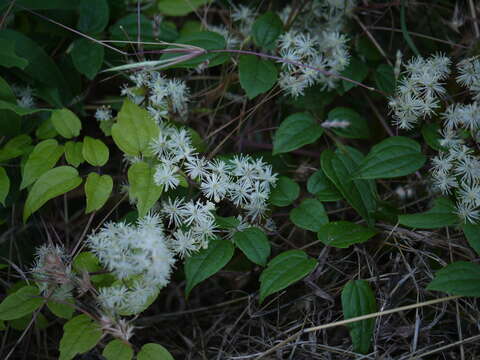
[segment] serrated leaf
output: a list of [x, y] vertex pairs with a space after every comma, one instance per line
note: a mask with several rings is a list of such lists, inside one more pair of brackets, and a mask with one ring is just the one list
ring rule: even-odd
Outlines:
[[462, 225], [462, 229], [469, 244], [476, 252], [479, 256], [480, 254], [480, 224], [472, 224], [468, 223]]
[[140, 218], [141, 217], [145, 216], [162, 194], [163, 187], [154, 183], [154, 169], [145, 162], [136, 162], [128, 169], [129, 192], [132, 198], [136, 200], [136, 204]]
[[158, 344], [153, 343], [149, 343], [142, 346], [142, 347], [137, 355], [137, 360], [175, 360], [168, 350], [162, 346]]
[[310, 176], [307, 182], [307, 188], [308, 192], [314, 195], [318, 200], [323, 201], [337, 201], [342, 199], [341, 193], [337, 190], [335, 186], [328, 178], [324, 173], [321, 168], [314, 173]]
[[[341, 75], [349, 79], [354, 80], [358, 82], [362, 82], [366, 78], [368, 74], [368, 66], [357, 58], [355, 57], [351, 57], [349, 63], [346, 68], [342, 71]], [[345, 93], [354, 87], [359, 86], [349, 81], [343, 80], [342, 81], [343, 88]]]
[[0, 163], [17, 157], [23, 154], [28, 148], [32, 141], [31, 137], [25, 134], [23, 134], [10, 139], [0, 150]]
[[323, 129], [309, 113], [303, 112], [305, 113], [299, 113], [293, 114], [284, 119], [275, 133], [273, 144], [273, 155], [277, 154], [289, 152], [297, 149], [305, 145], [315, 142], [323, 133]]
[[343, 107], [336, 107], [329, 112], [327, 116], [327, 121], [347, 121], [349, 125], [344, 128], [330, 128], [336, 135], [347, 138], [362, 139], [367, 139], [371, 136], [367, 120], [355, 111], [349, 108]]
[[453, 295], [466, 296], [480, 297], [480, 265], [472, 262], [459, 261], [450, 264], [436, 273], [433, 280], [427, 287], [428, 290], [442, 291]]
[[112, 191], [113, 187], [113, 179], [108, 175], [100, 175], [93, 172], [89, 174], [85, 183], [86, 207], [85, 214], [101, 209], [108, 199]]
[[250, 55], [241, 55], [239, 61], [239, 77], [241, 86], [245, 91], [249, 99], [253, 99], [258, 95], [266, 92], [271, 89], [277, 80], [278, 72], [273, 62], [259, 58], [261, 57]]
[[119, 340], [120, 339], [116, 339], [109, 342], [103, 350], [102, 355], [108, 360], [131, 360], [133, 357], [133, 351], [132, 347], [123, 341]]
[[57, 132], [63, 137], [69, 139], [78, 136], [82, 127], [80, 119], [70, 110], [65, 108], [66, 109], [58, 109], [52, 110], [51, 116], [51, 120], [54, 127]]
[[193, 288], [198, 284], [216, 273], [228, 263], [232, 257], [234, 252], [234, 248], [231, 242], [227, 240], [212, 239], [209, 244], [207, 249], [203, 249], [193, 254], [185, 260], [184, 268], [186, 279], [186, 296], [188, 296]]
[[38, 143], [30, 154], [23, 168], [22, 182], [19, 189], [23, 189], [29, 186], [43, 174], [50, 169], [53, 168], [63, 154], [64, 150], [63, 146], [59, 145], [57, 141], [53, 139], [49, 139]]
[[23, 221], [25, 222], [32, 213], [36, 211], [49, 200], [65, 193], [75, 188], [81, 184], [82, 180], [78, 175], [78, 171], [74, 168], [69, 166], [61, 166], [49, 170], [42, 175], [33, 185], [27, 197], [24, 208], [23, 215]]
[[109, 20], [109, 5], [107, 0], [81, 0], [80, 2], [78, 24], [77, 29], [83, 33], [92, 34], [98, 34], [102, 32], [108, 24]]
[[328, 223], [328, 216], [321, 202], [315, 199], [305, 199], [299, 206], [290, 211], [289, 216], [290, 220], [297, 226], [304, 229], [316, 232], [320, 229], [322, 225]]
[[64, 333], [61, 340], [59, 349], [60, 353], [60, 360], [69, 360], [74, 358], [78, 354], [84, 353], [93, 348], [100, 340], [102, 336], [102, 332], [99, 326], [86, 315], [82, 314], [73, 318], [63, 325]]
[[409, 138], [398, 136], [394, 136], [386, 139], [372, 147], [369, 153], [365, 158], [360, 165], [356, 175], [359, 178], [367, 179], [390, 178], [404, 176], [412, 173], [416, 171], [424, 165], [426, 158], [421, 152], [421, 146], [415, 141]]
[[281, 176], [278, 180], [270, 195], [270, 200], [271, 204], [281, 207], [290, 205], [297, 199], [300, 193], [300, 188], [298, 184], [294, 181], [287, 177]]
[[83, 148], [83, 142], [66, 141], [65, 146], [65, 157], [67, 162], [71, 165], [75, 167], [77, 167], [82, 163], [85, 161], [82, 154]]
[[134, 104], [130, 100], [125, 100], [120, 111], [117, 116], [117, 121], [112, 128], [112, 136], [117, 146], [126, 154], [134, 156], [138, 156], [142, 153], [148, 155], [149, 153], [149, 146], [152, 139], [158, 135], [159, 128], [155, 121], [146, 110]]
[[380, 64], [375, 71], [374, 76], [375, 82], [377, 87], [388, 95], [392, 95], [395, 91], [396, 81], [394, 71], [391, 65], [385, 64]]
[[321, 167], [325, 174], [337, 188], [343, 196], [362, 217], [366, 219], [369, 226], [373, 225], [374, 221], [373, 215], [377, 207], [377, 202], [376, 185], [372, 180], [354, 179], [353, 175], [357, 170], [359, 165], [363, 159], [363, 155], [357, 150], [348, 146], [344, 146], [334, 152], [329, 149], [322, 152], [321, 157]]
[[41, 306], [44, 302], [44, 300], [40, 295], [40, 290], [35, 286], [24, 286], [5, 298], [0, 304], [0, 320], [12, 320], [21, 318], [31, 313]]
[[85, 38], [74, 40], [73, 47], [71, 54], [72, 60], [75, 67], [81, 74], [85, 75], [88, 79], [93, 80], [97, 74], [100, 70], [102, 66], [104, 58], [104, 48], [103, 46]]
[[234, 242], [242, 251], [246, 255], [248, 259], [255, 263], [259, 265], [265, 266], [271, 251], [271, 247], [267, 237], [263, 231], [258, 228], [254, 227], [250, 227], [242, 231], [237, 231], [234, 235]]
[[75, 303], [73, 298], [68, 298], [61, 301], [50, 300], [47, 302], [47, 306], [52, 313], [56, 316], [60, 318], [67, 319], [71, 319], [75, 311]]
[[263, 271], [260, 277], [260, 296], [259, 301], [260, 305], [266, 297], [287, 287], [308, 275], [317, 266], [317, 261], [307, 255], [304, 251], [298, 250], [289, 250], [275, 257], [267, 264], [267, 268]]
[[[363, 280], [352, 280], [347, 283], [342, 291], [341, 297], [343, 314], [345, 319], [348, 319], [376, 312], [377, 308], [375, 296], [368, 283]], [[353, 351], [362, 354], [367, 354], [371, 346], [375, 322], [374, 318], [355, 322], [348, 325], [353, 345]]]
[[92, 138], [88, 136], [86, 136], [83, 141], [82, 154], [83, 158], [90, 164], [94, 166], [101, 166], [105, 165], [109, 158], [109, 149], [101, 140]]
[[15, 51], [15, 47], [14, 43], [4, 39], [0, 39], [0, 66], [7, 67], [7, 68], [16, 67], [23, 70], [30, 63], [26, 59], [17, 55]]
[[4, 207], [5, 205], [5, 201], [10, 189], [10, 180], [5, 169], [2, 167], [0, 167], [0, 202]]
[[455, 206], [453, 202], [446, 198], [438, 198], [434, 200], [434, 206], [428, 211], [420, 213], [403, 215], [399, 215], [398, 218], [400, 224], [414, 228], [425, 229], [431, 229], [440, 228], [457, 224], [460, 221], [455, 213]]
[[183, 16], [188, 14], [194, 11], [201, 6], [213, 0], [160, 0], [156, 3], [158, 4], [158, 9], [163, 15], [172, 16]]
[[363, 243], [378, 233], [373, 229], [350, 222], [346, 221], [337, 221], [335, 222], [331, 222], [320, 227], [317, 234], [318, 238], [323, 244], [339, 248], [346, 248], [354, 244]]
[[258, 46], [268, 50], [273, 50], [275, 47], [277, 38], [280, 36], [283, 31], [283, 24], [281, 20], [277, 14], [270, 11], [265, 13], [256, 19], [252, 26], [252, 36], [255, 43]]

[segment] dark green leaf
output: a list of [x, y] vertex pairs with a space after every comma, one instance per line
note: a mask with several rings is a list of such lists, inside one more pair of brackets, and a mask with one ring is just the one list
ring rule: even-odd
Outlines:
[[300, 192], [300, 188], [298, 184], [289, 178], [282, 175], [278, 180], [275, 187], [272, 191], [270, 195], [270, 201], [273, 205], [281, 207], [291, 205], [298, 197]]
[[394, 92], [396, 83], [395, 76], [393, 68], [389, 65], [385, 64], [380, 64], [375, 71], [374, 77], [377, 88], [382, 91], [388, 95], [392, 95]]
[[369, 153], [361, 163], [356, 175], [359, 178], [367, 179], [390, 178], [404, 176], [412, 173], [416, 171], [424, 165], [426, 158], [421, 152], [420, 144], [409, 138], [398, 136], [394, 136], [386, 139], [372, 147]]
[[339, 248], [346, 248], [353, 244], [362, 243], [374, 236], [377, 232], [373, 229], [350, 222], [346, 221], [338, 221], [334, 222], [331, 222], [320, 227], [317, 235], [319, 240], [326, 245], [327, 245]]
[[15, 47], [14, 43], [4, 39], [0, 39], [0, 66], [6, 67], [8, 68], [15, 67], [23, 69], [30, 63], [24, 58], [19, 56], [15, 53]]
[[297, 207], [290, 211], [289, 217], [292, 222], [297, 226], [304, 229], [316, 232], [320, 229], [322, 225], [328, 223], [328, 216], [321, 202], [315, 199], [306, 199]]
[[281, 20], [277, 14], [269, 11], [257, 18], [252, 27], [252, 36], [254, 41], [256, 45], [267, 50], [273, 50], [275, 47], [277, 38], [280, 36], [283, 31], [283, 24]]
[[71, 319], [75, 311], [75, 303], [73, 298], [68, 298], [61, 301], [59, 301], [51, 300], [47, 302], [47, 306], [52, 313], [56, 316], [60, 318], [67, 319]]
[[289, 152], [316, 141], [323, 133], [323, 129], [309, 113], [303, 112], [305, 113], [299, 113], [293, 114], [284, 119], [275, 133], [273, 144], [273, 155], [277, 154]]
[[81, 0], [79, 10], [78, 30], [84, 33], [91, 34], [98, 34], [102, 32], [108, 24], [109, 20], [109, 6], [107, 0]]
[[399, 223], [413, 228], [426, 229], [431, 229], [440, 228], [457, 224], [460, 221], [455, 213], [455, 206], [452, 201], [446, 198], [438, 198], [435, 199], [433, 208], [425, 212], [421, 213], [402, 215], [398, 216]]
[[100, 340], [102, 336], [102, 332], [99, 326], [86, 315], [82, 314], [75, 317], [63, 325], [64, 333], [61, 339], [59, 348], [60, 354], [59, 360], [69, 360], [74, 358], [78, 354], [84, 353], [93, 348]]
[[278, 255], [269, 262], [266, 269], [262, 273], [260, 277], [260, 296], [259, 301], [261, 304], [266, 297], [287, 287], [308, 275], [317, 266], [317, 261], [307, 255], [304, 251], [298, 250], [289, 250]]
[[183, 16], [188, 14], [192, 12], [201, 6], [213, 0], [160, 0], [156, 3], [158, 4], [158, 8], [163, 15], [172, 16]]
[[4, 161], [12, 159], [22, 155], [29, 147], [31, 143], [32, 139], [27, 134], [22, 134], [11, 139], [6, 143], [0, 151], [0, 162], [4, 162]]
[[441, 146], [439, 141], [441, 138], [441, 136], [439, 132], [441, 128], [439, 124], [435, 123], [429, 123], [431, 124], [426, 124], [422, 127], [421, 132], [424, 139], [427, 144], [433, 149], [438, 151], [442, 151], [447, 150]]
[[0, 166], [0, 202], [4, 207], [5, 205], [5, 201], [10, 189], [10, 180], [4, 168]]
[[307, 189], [311, 194], [315, 195], [318, 200], [322, 201], [337, 201], [342, 199], [342, 196], [335, 186], [328, 178], [324, 173], [321, 168], [314, 173], [310, 176], [307, 182]]
[[109, 342], [103, 350], [102, 355], [108, 360], [131, 360], [133, 357], [133, 350], [131, 346], [123, 341], [119, 340], [120, 339], [116, 339]]
[[253, 99], [258, 95], [266, 92], [272, 88], [276, 81], [278, 74], [277, 69], [273, 63], [268, 60], [264, 60], [257, 56], [251, 55], [241, 55], [239, 61], [239, 73], [240, 83], [242, 87], [246, 92], [249, 99]]
[[[358, 59], [359, 58], [352, 57], [347, 67], [342, 71], [341, 75], [349, 79], [354, 80], [358, 82], [362, 82], [366, 78], [368, 74], [368, 66], [363, 62]], [[348, 91], [352, 88], [358, 86], [351, 82], [342, 79], [343, 88], [346, 93]]]
[[[343, 314], [345, 319], [348, 319], [376, 312], [377, 308], [375, 296], [368, 283], [363, 280], [352, 280], [347, 283], [342, 291], [341, 297]], [[359, 321], [349, 324], [350, 335], [353, 343], [353, 351], [362, 354], [367, 354], [371, 346], [375, 322], [374, 318]]]
[[466, 238], [470, 246], [475, 250], [478, 255], [480, 255], [480, 224], [472, 224], [468, 223], [462, 225], [462, 228]]
[[370, 136], [370, 132], [367, 121], [364, 117], [360, 116], [357, 112], [349, 108], [341, 107], [336, 107], [329, 112], [327, 117], [327, 121], [347, 121], [349, 125], [344, 128], [333, 128], [331, 129], [336, 135], [347, 138], [362, 139], [368, 139]]
[[228, 263], [232, 257], [234, 252], [234, 248], [231, 242], [227, 240], [212, 239], [209, 244], [207, 249], [203, 249], [193, 254], [185, 260], [184, 271], [185, 269], [186, 283], [186, 296], [188, 296], [193, 288], [198, 284], [216, 273]]
[[11, 320], [23, 317], [31, 313], [41, 306], [44, 302], [44, 300], [40, 295], [40, 290], [35, 286], [24, 286], [5, 298], [0, 304], [0, 320]]
[[234, 239], [235, 243], [242, 251], [246, 255], [248, 259], [255, 263], [259, 265], [265, 266], [268, 258], [270, 255], [271, 247], [267, 237], [263, 231], [258, 228], [254, 227], [250, 227], [242, 231], [239, 231], [234, 234]]
[[475, 263], [459, 261], [448, 265], [444, 268], [438, 271], [432, 281], [427, 287], [428, 290], [433, 290], [445, 292], [454, 295], [480, 297], [480, 265]]
[[104, 47], [87, 39], [84, 38], [76, 40], [73, 44], [73, 49], [71, 53], [72, 59], [74, 65], [77, 70], [88, 78], [88, 79], [93, 80], [101, 68], [103, 63], [104, 55]]

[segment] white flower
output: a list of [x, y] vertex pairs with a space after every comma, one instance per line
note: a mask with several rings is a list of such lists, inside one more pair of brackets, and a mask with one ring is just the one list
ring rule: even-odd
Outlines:
[[480, 218], [480, 211], [472, 204], [464, 202], [458, 202], [456, 208], [456, 213], [461, 219], [464, 223], [473, 223], [477, 222]]
[[111, 120], [113, 116], [112, 115], [111, 108], [108, 106], [102, 106], [98, 108], [97, 109], [94, 116], [95, 117], [97, 121], [106, 121]]
[[200, 188], [205, 196], [210, 199], [217, 203], [221, 201], [225, 196], [228, 188], [229, 182], [229, 178], [225, 175], [217, 175], [216, 173], [212, 173], [207, 175], [203, 178], [201, 183]]
[[183, 165], [185, 166], [187, 175], [193, 180], [201, 179], [207, 175], [207, 163], [206, 159], [198, 157], [190, 156], [187, 159], [186, 163]]
[[166, 163], [162, 163], [157, 165], [155, 169], [154, 177], [154, 181], [157, 185], [161, 185], [164, 187], [164, 191], [168, 191], [170, 189], [174, 189], [178, 186], [180, 181], [177, 174], [179, 170], [177, 166], [170, 164]]
[[172, 223], [177, 227], [182, 225], [182, 209], [184, 205], [184, 201], [180, 198], [176, 198], [172, 201], [169, 197], [169, 199], [163, 202], [161, 212], [168, 220], [170, 226]]

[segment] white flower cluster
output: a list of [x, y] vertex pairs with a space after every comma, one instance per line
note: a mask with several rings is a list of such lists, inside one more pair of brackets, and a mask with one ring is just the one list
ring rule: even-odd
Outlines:
[[389, 105], [393, 112], [394, 123], [402, 129], [410, 129], [422, 119], [431, 116], [440, 106], [439, 98], [445, 94], [445, 89], [442, 82], [447, 79], [450, 74], [450, 58], [439, 54], [426, 59], [419, 57], [415, 57], [406, 65], [406, 69], [403, 77], [400, 81], [394, 98], [389, 101]]
[[95, 119], [100, 122], [104, 122], [112, 120], [113, 118], [111, 107], [103, 105], [96, 109], [96, 111], [94, 115]]
[[125, 84], [122, 89], [121, 96], [127, 96], [133, 102], [137, 104], [144, 103], [146, 108], [154, 119], [159, 123], [166, 119], [172, 114], [176, 114], [183, 118], [187, 115], [189, 95], [189, 90], [184, 81], [177, 79], [167, 79], [158, 72], [152, 71], [141, 71], [130, 76], [130, 80], [134, 82], [135, 87], [130, 87]]
[[480, 126], [480, 103], [478, 103], [480, 87], [480, 63], [477, 57], [466, 59], [458, 63], [457, 68], [458, 72], [457, 83], [467, 87], [473, 96], [474, 101], [469, 104], [454, 103], [449, 105], [444, 112], [439, 114], [436, 110], [440, 108], [440, 100], [447, 93], [441, 82], [447, 79], [450, 72], [450, 59], [441, 55], [436, 55], [426, 59], [418, 57], [409, 62], [406, 68], [406, 75], [401, 82], [397, 92], [397, 96], [389, 102], [394, 112], [394, 119], [400, 128], [410, 129], [423, 118], [438, 114], [442, 120], [439, 143], [443, 149], [432, 160], [432, 174], [434, 187], [444, 195], [451, 195], [455, 197], [457, 215], [465, 222], [474, 223], [480, 221], [480, 154], [478, 149]]
[[260, 159], [256, 159], [243, 155], [238, 155], [229, 160], [214, 159], [209, 161], [195, 152], [188, 133], [185, 129], [177, 129], [173, 127], [162, 126], [159, 136], [153, 142], [151, 147], [159, 162], [155, 169], [154, 180], [157, 185], [162, 185], [165, 191], [176, 188], [182, 181], [186, 183], [188, 179], [198, 187], [202, 195], [208, 200], [204, 204], [200, 199], [195, 202], [179, 199], [169, 200], [163, 203], [161, 212], [170, 226], [174, 226], [173, 237], [179, 245], [179, 253], [183, 256], [208, 245], [208, 241], [216, 230], [214, 218], [211, 212], [215, 210], [215, 203], [226, 200], [242, 211], [244, 216], [252, 223], [259, 223], [264, 220], [268, 206], [267, 202], [271, 189], [276, 184], [277, 176], [272, 172], [272, 167]]
[[[306, 6], [303, 12], [296, 19], [289, 31], [280, 36], [278, 43], [280, 56], [288, 62], [282, 63], [279, 86], [292, 96], [296, 97], [303, 94], [305, 89], [315, 84], [322, 84], [323, 88], [332, 89], [336, 87], [338, 80], [334, 75], [338, 74], [344, 70], [349, 63], [349, 53], [347, 45], [348, 38], [340, 32], [342, 28], [345, 15], [348, 15], [355, 4], [355, 1], [337, 1], [330, 0], [313, 2], [310, 6]], [[292, 9], [288, 7], [282, 11], [280, 15], [285, 24], [288, 20]], [[321, 69], [325, 72], [321, 72], [313, 68]], [[299, 66], [294, 64], [302, 64], [308, 66]]]
[[11, 88], [14, 94], [17, 98], [17, 105], [21, 107], [31, 109], [35, 107], [36, 103], [35, 99], [34, 98], [34, 90], [29, 86], [21, 86], [14, 84], [11, 87]]

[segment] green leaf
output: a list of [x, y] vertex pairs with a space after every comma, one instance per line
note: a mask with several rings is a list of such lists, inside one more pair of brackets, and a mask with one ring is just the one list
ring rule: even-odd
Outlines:
[[74, 168], [69, 166], [61, 166], [49, 170], [42, 175], [33, 185], [27, 197], [24, 208], [23, 215], [23, 221], [25, 222], [33, 212], [35, 212], [49, 200], [55, 197], [65, 193], [75, 188], [81, 184], [82, 180], [78, 175], [78, 171]]
[[[82, 274], [84, 272], [92, 273], [93, 272], [97, 272], [103, 270], [98, 259], [93, 253], [84, 251], [75, 256], [73, 263], [73, 268], [78, 274]], [[112, 283], [104, 284], [114, 277], [110, 274], [99, 274], [97, 275], [91, 275], [90, 280], [95, 284], [102, 284], [102, 286], [110, 286]]]
[[258, 95], [266, 92], [271, 89], [277, 80], [278, 72], [273, 62], [268, 60], [264, 60], [257, 56], [251, 55], [241, 55], [239, 61], [239, 75], [241, 87], [245, 90], [249, 99], [253, 99]]
[[242, 251], [246, 255], [248, 259], [255, 263], [259, 265], [265, 266], [271, 251], [271, 247], [267, 237], [263, 231], [256, 227], [251, 227], [241, 231], [237, 231], [234, 235], [234, 242]]
[[103, 207], [110, 195], [112, 191], [113, 187], [113, 181], [110, 175], [100, 175], [93, 172], [88, 175], [85, 185], [86, 202], [87, 202], [85, 213], [87, 214], [93, 211], [96, 211]]
[[33, 183], [43, 174], [50, 169], [54, 167], [64, 152], [63, 146], [59, 145], [57, 141], [53, 139], [49, 139], [38, 143], [30, 154], [24, 166], [22, 180], [20, 187], [20, 189], [24, 189]]
[[77, 28], [81, 32], [89, 34], [98, 34], [102, 32], [108, 24], [109, 20], [109, 5], [107, 0], [81, 0], [79, 10], [79, 16]]
[[296, 113], [291, 115], [284, 119], [275, 133], [273, 144], [273, 155], [289, 152], [314, 142], [323, 134], [323, 129], [309, 113], [303, 112], [305, 113]]
[[362, 217], [364, 217], [369, 225], [373, 225], [374, 221], [373, 215], [377, 207], [377, 200], [376, 185], [374, 181], [370, 180], [354, 179], [352, 176], [356, 171], [364, 156], [356, 149], [347, 146], [343, 146], [334, 152], [329, 149], [322, 152], [321, 157], [321, 167], [325, 174], [337, 188], [343, 196]]
[[192, 12], [201, 6], [213, 0], [160, 0], [156, 3], [158, 4], [158, 9], [163, 15], [172, 16], [183, 16], [188, 14]]
[[290, 211], [289, 216], [290, 220], [298, 227], [308, 230], [316, 232], [320, 229], [322, 225], [328, 223], [328, 216], [321, 202], [315, 199], [305, 199], [299, 206]]
[[40, 126], [36, 129], [35, 134], [37, 138], [43, 140], [52, 138], [57, 137], [58, 133], [53, 126], [53, 125], [50, 118], [45, 118], [47, 119], [44, 119]]
[[232, 257], [234, 252], [234, 248], [231, 242], [227, 240], [212, 239], [209, 244], [207, 249], [203, 249], [193, 254], [185, 260], [184, 268], [186, 279], [186, 296], [188, 297], [192, 289], [198, 284], [216, 273], [228, 263]]
[[257, 18], [252, 27], [252, 36], [254, 41], [256, 45], [267, 50], [271, 50], [275, 49], [277, 39], [283, 31], [283, 24], [281, 20], [277, 14], [273, 12], [269, 11]]
[[75, 67], [81, 74], [85, 75], [88, 79], [93, 80], [101, 68], [103, 63], [104, 55], [104, 47], [85, 38], [74, 41], [73, 45], [73, 49], [71, 53], [73, 63]]
[[436, 273], [434, 278], [431, 283], [427, 287], [428, 290], [433, 290], [445, 292], [453, 295], [466, 296], [480, 297], [480, 265], [472, 262], [459, 261], [450, 264]]
[[[358, 82], [362, 82], [367, 77], [368, 73], [368, 67], [366, 64], [355, 57], [351, 57], [348, 66], [342, 71], [341, 75], [349, 79], [354, 80]], [[359, 86], [349, 81], [343, 80], [342, 81], [343, 88], [345, 93], [354, 87]]]
[[5, 169], [2, 167], [0, 167], [0, 202], [4, 207], [5, 205], [5, 201], [10, 189], [10, 180], [7, 174]]
[[215, 218], [215, 222], [218, 227], [222, 229], [235, 229], [239, 224], [240, 226], [240, 220], [232, 216], [230, 217], [223, 217], [216, 215]]
[[371, 136], [367, 120], [355, 111], [349, 108], [341, 107], [336, 107], [329, 112], [327, 117], [327, 121], [346, 121], [350, 124], [344, 128], [333, 128], [330, 130], [336, 134], [336, 135], [347, 138], [362, 139], [367, 139]]
[[319, 240], [326, 245], [327, 245], [339, 248], [347, 248], [351, 245], [364, 242], [378, 233], [373, 229], [350, 222], [346, 221], [337, 221], [335, 222], [331, 222], [320, 227], [317, 234]]
[[75, 304], [74, 300], [71, 296], [70, 298], [63, 300], [61, 301], [63, 302], [58, 302], [54, 300], [51, 300], [47, 302], [47, 306], [52, 313], [56, 316], [60, 318], [67, 319], [71, 319], [75, 311]]
[[480, 224], [472, 224], [468, 223], [462, 225], [462, 229], [469, 244], [476, 252], [479, 256], [480, 254]]
[[16, 101], [16, 97], [13, 92], [13, 91], [7, 81], [1, 77], [0, 78], [0, 99], [9, 102], [15, 103]]
[[4, 39], [0, 39], [0, 66], [6, 67], [8, 68], [15, 67], [19, 68], [23, 70], [29, 63], [26, 59], [17, 55], [15, 51], [15, 44], [9, 41]]
[[391, 178], [403, 176], [410, 174], [416, 171], [424, 165], [426, 158], [421, 152], [421, 146], [415, 141], [409, 138], [398, 136], [394, 136], [386, 139], [372, 147], [369, 153], [362, 162], [357, 172], [357, 177], [365, 179]]
[[11, 320], [23, 317], [33, 312], [44, 303], [44, 299], [40, 295], [40, 290], [35, 286], [24, 286], [12, 294], [6, 297], [0, 304], [0, 320]]
[[[221, 50], [226, 48], [225, 38], [221, 35], [214, 32], [203, 31], [182, 36], [175, 40], [176, 43], [196, 46], [206, 50]], [[231, 56], [227, 53], [211, 53], [198, 56], [193, 59], [182, 62], [172, 66], [176, 68], [194, 68], [203, 63], [208, 67], [219, 65], [224, 63]], [[170, 53], [161, 55], [160, 60], [167, 60], [177, 58], [180, 54]], [[177, 48], [179, 46], [172, 46]]]
[[266, 297], [287, 287], [308, 275], [317, 266], [317, 261], [307, 255], [304, 251], [298, 250], [289, 250], [278, 255], [269, 262], [266, 269], [262, 273], [260, 277], [260, 295], [259, 302], [262, 303]]
[[342, 196], [335, 186], [328, 178], [324, 173], [323, 170], [319, 169], [314, 173], [310, 176], [307, 182], [307, 189], [311, 194], [315, 195], [318, 200], [323, 201], [337, 201], [342, 199]]
[[430, 123], [432, 124], [427, 124], [423, 125], [421, 131], [423, 138], [428, 145], [433, 149], [439, 151], [445, 151], [446, 149], [440, 145], [440, 142], [441, 136], [439, 132], [441, 128], [439, 124], [435, 123]]
[[42, 108], [44, 109], [38, 109], [24, 108], [14, 104], [1, 100], [0, 101], [0, 109], [3, 110], [8, 110], [12, 111], [18, 115], [23, 116], [29, 115], [40, 112], [45, 111], [50, 111], [50, 109]]
[[375, 71], [374, 76], [375, 82], [377, 87], [382, 91], [388, 95], [393, 95], [396, 85], [396, 81], [394, 71], [390, 65], [386, 64], [380, 64]]
[[145, 155], [149, 155], [149, 145], [152, 139], [158, 135], [159, 129], [155, 121], [146, 110], [134, 104], [127, 99], [123, 104], [121, 109], [117, 117], [117, 121], [112, 128], [112, 136], [117, 146], [126, 154], [134, 156], [138, 156], [143, 153]]
[[51, 120], [54, 127], [59, 134], [65, 138], [69, 139], [78, 136], [82, 127], [80, 119], [70, 110], [65, 108], [66, 109], [58, 109], [52, 110], [51, 116]]
[[145, 216], [162, 194], [163, 187], [154, 183], [154, 168], [143, 162], [136, 162], [128, 169], [128, 180], [130, 185], [129, 192], [131, 197], [136, 200], [136, 204], [140, 218], [141, 217]]
[[8, 141], [0, 151], [0, 162], [4, 162], [4, 161], [12, 159], [22, 155], [29, 147], [31, 143], [32, 139], [27, 134], [23, 134], [13, 138]]
[[[113, 25], [109, 27], [111, 40], [131, 41], [139, 38], [144, 42], [156, 42], [160, 40], [163, 41], [171, 42], [177, 39], [178, 33], [174, 24], [164, 20], [158, 26], [150, 19], [141, 13], [138, 17], [137, 13], [132, 13], [121, 18]], [[127, 43], [123, 44], [119, 43], [118, 46], [126, 47], [131, 45]], [[144, 45], [145, 48], [152, 48], [151, 45]], [[153, 48], [158, 49], [159, 46]]]
[[109, 342], [104, 349], [102, 355], [108, 360], [131, 360], [133, 357], [133, 351], [132, 347], [119, 339], [116, 339]]
[[460, 221], [455, 213], [455, 206], [453, 202], [446, 198], [438, 198], [434, 200], [434, 206], [429, 210], [425, 212], [413, 214], [401, 215], [398, 218], [400, 224], [414, 228], [425, 229], [434, 229], [457, 224]]
[[82, 163], [85, 161], [82, 154], [83, 150], [83, 142], [66, 141], [65, 146], [65, 157], [67, 162], [71, 165], [75, 167], [77, 167]]
[[[347, 283], [342, 291], [341, 297], [343, 314], [345, 319], [348, 319], [376, 312], [377, 308], [375, 296], [367, 281], [361, 280], [352, 280]], [[375, 322], [375, 318], [355, 322], [348, 325], [353, 345], [353, 351], [362, 354], [367, 354], [371, 346]]]
[[275, 187], [272, 191], [270, 195], [270, 200], [271, 204], [281, 207], [291, 205], [298, 197], [300, 192], [300, 188], [298, 184], [294, 181], [287, 177], [281, 176], [278, 180]]
[[69, 360], [74, 358], [77, 354], [81, 354], [86, 352], [93, 348], [100, 340], [102, 336], [102, 332], [99, 326], [86, 315], [82, 314], [75, 317], [63, 325], [64, 333], [60, 342], [60, 360]]
[[109, 158], [109, 149], [101, 140], [92, 138], [86, 135], [83, 142], [82, 153], [83, 158], [90, 164], [94, 166], [102, 166], [106, 164]]
[[137, 355], [137, 360], [175, 360], [168, 350], [162, 346], [158, 344], [153, 343], [149, 343], [142, 346], [142, 347]]

